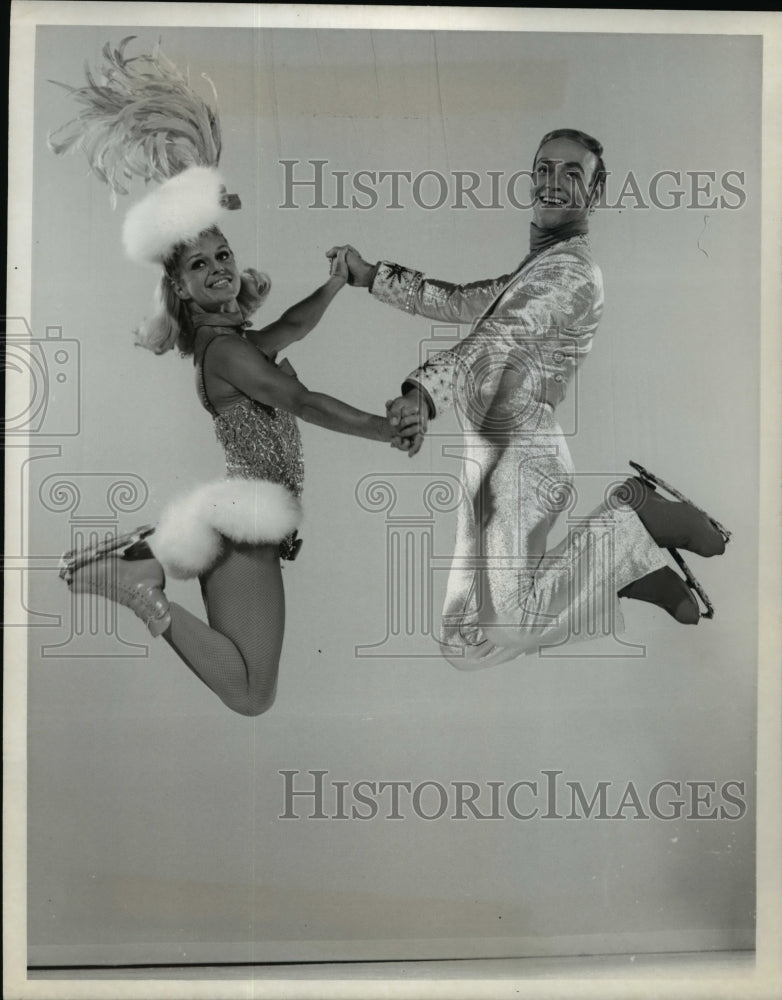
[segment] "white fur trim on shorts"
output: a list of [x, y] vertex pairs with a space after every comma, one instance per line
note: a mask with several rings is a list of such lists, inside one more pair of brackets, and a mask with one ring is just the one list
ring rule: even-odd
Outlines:
[[235, 479], [208, 483], [173, 501], [167, 506], [148, 542], [154, 554], [169, 575], [180, 580], [198, 576], [213, 566], [222, 552], [224, 536], [239, 543], [279, 543], [299, 526], [302, 516], [300, 500], [285, 486], [267, 481]]

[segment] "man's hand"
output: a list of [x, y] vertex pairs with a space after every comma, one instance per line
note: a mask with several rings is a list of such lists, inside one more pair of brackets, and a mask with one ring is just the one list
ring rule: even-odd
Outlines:
[[407, 451], [410, 458], [420, 451], [427, 428], [428, 422], [428, 405], [426, 401], [418, 390], [412, 390], [396, 399], [387, 401], [386, 406], [389, 422], [396, 432], [391, 442], [393, 447]]
[[342, 254], [346, 262], [348, 270], [348, 284], [358, 287], [369, 287], [374, 277], [376, 266], [366, 262], [355, 248], [349, 245], [335, 246], [326, 252], [326, 256], [332, 261]]

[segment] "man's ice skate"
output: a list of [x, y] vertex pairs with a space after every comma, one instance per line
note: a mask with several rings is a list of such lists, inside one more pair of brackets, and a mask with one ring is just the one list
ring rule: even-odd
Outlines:
[[714, 617], [714, 609], [713, 605], [701, 584], [694, 575], [688, 565], [676, 549], [671, 549], [670, 553], [681, 569], [685, 576], [686, 582], [688, 586], [700, 599], [705, 610], [700, 610], [700, 617], [710, 619]]
[[681, 499], [671, 500], [656, 492], [658, 484], [667, 491], [673, 490], [667, 484], [653, 476], [636, 463], [630, 462], [631, 466], [639, 471], [640, 475], [628, 479], [614, 490], [611, 505], [625, 507], [634, 511], [651, 537], [659, 547], [671, 550], [682, 549], [706, 557], [722, 554], [730, 534], [716, 520], [677, 491], [673, 495]]
[[[670, 484], [650, 472], [638, 463], [631, 460], [630, 465], [638, 474], [637, 478], [630, 480], [618, 491], [618, 495], [631, 497], [630, 502], [644, 525], [660, 547], [667, 548], [673, 558], [684, 574], [686, 585], [700, 600], [699, 617], [710, 618], [714, 617], [714, 607], [705, 591], [678, 550], [684, 549], [706, 557], [722, 554], [732, 535], [723, 525]], [[658, 493], [658, 488], [670, 494], [676, 500], [670, 500]], [[635, 496], [639, 487], [643, 493], [639, 501]], [[678, 615], [667, 608], [674, 617]], [[684, 620], [680, 613], [678, 620]], [[686, 609], [687, 617], [691, 609]], [[685, 609], [684, 603], [679, 608]]]
[[[713, 607], [703, 589], [682, 561], [680, 563], [687, 579], [680, 578], [671, 567], [667, 566], [659, 569], [635, 581], [618, 591], [618, 597], [638, 600], [653, 604], [663, 609], [681, 624], [697, 624], [701, 617], [713, 618]], [[700, 597], [706, 610], [702, 612], [693, 592]]]
[[636, 462], [630, 460], [629, 465], [636, 470], [639, 479], [651, 490], [655, 490], [659, 487], [669, 493], [679, 501], [687, 505], [706, 517], [716, 531], [722, 535], [724, 545], [730, 540], [732, 533], [706, 511], [699, 507], [674, 487], [652, 473]]

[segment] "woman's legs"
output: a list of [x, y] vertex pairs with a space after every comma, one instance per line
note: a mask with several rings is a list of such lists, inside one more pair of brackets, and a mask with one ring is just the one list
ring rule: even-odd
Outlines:
[[130, 608], [149, 628], [152, 635], [162, 635], [191, 670], [232, 710], [247, 716], [263, 714], [274, 701], [284, 629], [285, 605], [278, 545], [237, 545], [226, 540], [223, 556], [200, 580], [209, 625], [176, 603], [169, 603], [164, 592], [164, 574], [160, 563], [146, 551], [128, 558], [103, 554], [67, 573], [68, 586], [76, 593], [96, 593]]
[[200, 581], [209, 625], [175, 603], [170, 604], [171, 625], [163, 637], [193, 672], [232, 710], [247, 716], [258, 715], [269, 709], [274, 702], [285, 621], [284, 592], [277, 545], [252, 546], [227, 543], [225, 552], [219, 561]]

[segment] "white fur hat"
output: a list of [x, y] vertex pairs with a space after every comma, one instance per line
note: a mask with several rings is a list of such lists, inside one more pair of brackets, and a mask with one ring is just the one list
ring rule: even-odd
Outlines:
[[302, 514], [300, 500], [283, 485], [263, 480], [232, 479], [206, 483], [169, 504], [148, 541], [150, 547], [169, 575], [179, 579], [188, 579], [202, 574], [216, 562], [222, 551], [224, 536], [238, 543], [274, 543], [282, 541], [300, 525]]
[[217, 224], [226, 212], [226, 189], [216, 167], [192, 166], [158, 186], [131, 208], [126, 215], [123, 227], [123, 244], [129, 257], [138, 262], [161, 263], [176, 244], [194, 240], [205, 230]]

